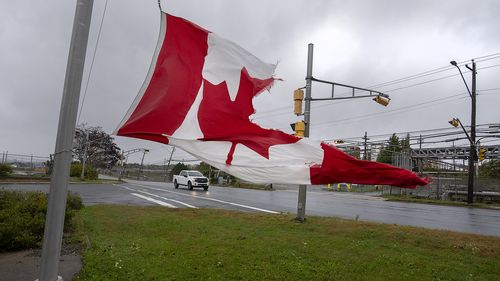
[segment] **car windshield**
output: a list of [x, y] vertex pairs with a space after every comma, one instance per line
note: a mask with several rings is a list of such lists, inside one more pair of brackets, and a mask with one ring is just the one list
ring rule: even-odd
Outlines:
[[187, 173], [189, 174], [187, 175], [192, 176], [203, 176], [200, 172], [196, 171], [191, 171]]

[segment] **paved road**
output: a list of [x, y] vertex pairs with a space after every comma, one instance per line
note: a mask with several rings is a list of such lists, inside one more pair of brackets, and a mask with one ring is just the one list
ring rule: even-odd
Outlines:
[[[325, 191], [318, 187], [313, 187], [308, 191], [306, 205], [307, 215], [324, 216], [330, 216], [379, 222], [391, 224], [417, 226], [435, 229], [441, 229], [495, 236], [500, 236], [500, 210], [494, 210], [460, 207], [445, 206], [385, 201], [381, 198], [357, 194], [343, 193]], [[86, 184], [70, 184], [70, 190], [80, 194], [84, 203], [88, 205], [98, 204], [159, 205], [174, 208], [216, 208], [255, 212], [278, 213], [284, 212], [295, 213], [297, 202], [297, 188], [284, 188], [273, 191], [266, 191], [230, 188], [211, 186], [208, 191], [199, 190], [175, 189], [171, 183], [162, 183], [130, 181], [124, 184], [104, 184], [100, 185]], [[5, 188], [14, 189], [48, 191], [48, 184], [29, 184], [24, 185], [1, 185]]]

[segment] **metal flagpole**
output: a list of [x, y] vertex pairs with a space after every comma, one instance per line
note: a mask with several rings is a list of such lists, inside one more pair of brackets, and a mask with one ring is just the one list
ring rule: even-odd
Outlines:
[[62, 281], [62, 277], [58, 275], [58, 268], [61, 249], [67, 194], [67, 187], [69, 176], [70, 165], [72, 158], [72, 148], [76, 122], [87, 44], [93, 5], [93, 0], [77, 0], [76, 8], [71, 39], [60, 112], [54, 159], [54, 165], [49, 192], [49, 200], [45, 225], [42, 253], [40, 273], [39, 281]]

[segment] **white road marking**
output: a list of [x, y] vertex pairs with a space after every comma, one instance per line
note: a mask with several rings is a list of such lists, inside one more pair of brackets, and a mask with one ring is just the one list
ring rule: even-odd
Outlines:
[[193, 197], [206, 200], [222, 203], [226, 204], [240, 207], [259, 211], [269, 213], [276, 214], [280, 214], [280, 212], [264, 209], [236, 203], [221, 200], [212, 198], [198, 196], [187, 194], [182, 193], [168, 190], [156, 188], [148, 186], [130, 183], [128, 184], [132, 185], [142, 187], [150, 189], [155, 190], [176, 194], [189, 197]]
[[189, 208], [194, 208], [196, 209], [197, 207], [180, 201], [164, 197], [151, 193], [141, 190], [130, 188], [126, 186], [118, 184], [113, 184], [116, 186], [118, 186], [126, 189], [131, 191], [140, 192], [154, 197], [169, 201], [177, 203], [185, 206]]
[[165, 202], [148, 197], [140, 194], [134, 193], [132, 193], [130, 194], [143, 199], [160, 205], [163, 206], [171, 208], [177, 208], [176, 206], [169, 204]]

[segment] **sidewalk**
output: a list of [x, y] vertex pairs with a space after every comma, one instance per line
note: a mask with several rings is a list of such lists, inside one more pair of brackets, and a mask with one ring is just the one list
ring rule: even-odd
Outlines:
[[[0, 281], [34, 281], [39, 277], [40, 263], [40, 250], [27, 250], [23, 251], [4, 253], [0, 254]], [[64, 281], [72, 280], [75, 275], [81, 270], [82, 266], [81, 257], [75, 251], [61, 256], [59, 264], [59, 273], [63, 278]]]

